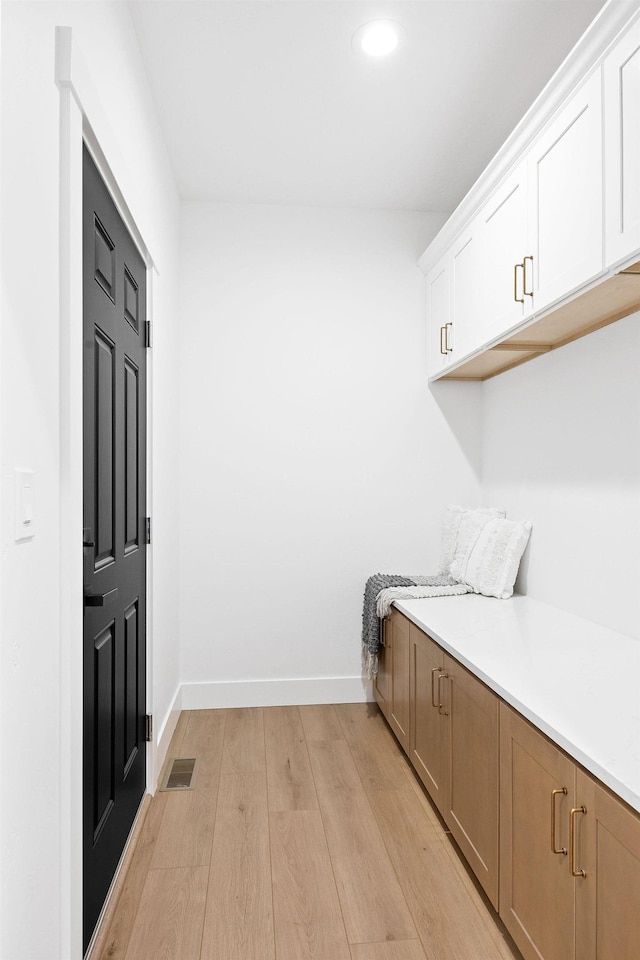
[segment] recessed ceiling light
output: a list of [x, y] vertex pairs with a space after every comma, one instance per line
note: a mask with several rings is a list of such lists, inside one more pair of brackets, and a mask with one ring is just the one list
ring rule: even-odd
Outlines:
[[387, 56], [397, 48], [404, 36], [404, 30], [398, 23], [388, 20], [375, 20], [360, 27], [353, 36], [352, 41], [353, 48], [358, 52], [363, 52], [372, 57], [380, 57]]

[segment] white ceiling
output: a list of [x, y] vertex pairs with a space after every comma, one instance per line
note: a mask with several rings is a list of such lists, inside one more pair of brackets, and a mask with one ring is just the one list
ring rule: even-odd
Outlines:
[[[131, 0], [130, 8], [181, 196], [186, 199], [339, 205], [447, 211], [456, 206], [602, 6], [602, 0], [242, 0]], [[358, 26], [380, 16], [396, 20], [406, 29], [406, 40], [398, 54], [380, 61], [354, 54], [350, 41]]]

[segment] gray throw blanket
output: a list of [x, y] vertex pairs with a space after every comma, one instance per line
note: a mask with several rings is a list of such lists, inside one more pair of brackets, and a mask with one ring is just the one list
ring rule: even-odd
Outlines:
[[[362, 657], [364, 674], [367, 679], [373, 679], [377, 673], [380, 642], [381, 612], [383, 620], [393, 599], [404, 597], [408, 598], [459, 595], [470, 592], [470, 588], [456, 581], [448, 575], [410, 576], [375, 574], [366, 581], [363, 606]], [[382, 603], [378, 605], [378, 599], [383, 592]]]

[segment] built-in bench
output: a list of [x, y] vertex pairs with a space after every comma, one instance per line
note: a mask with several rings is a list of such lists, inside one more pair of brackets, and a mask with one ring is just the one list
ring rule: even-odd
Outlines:
[[574, 958], [636, 960], [640, 942], [640, 642], [546, 604], [518, 595], [506, 600], [468, 596], [395, 601], [395, 610], [385, 623], [375, 695], [382, 710], [488, 896], [527, 960], [570, 960]]

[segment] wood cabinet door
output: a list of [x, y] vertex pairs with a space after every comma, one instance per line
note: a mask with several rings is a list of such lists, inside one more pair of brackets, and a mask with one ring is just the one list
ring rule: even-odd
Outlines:
[[398, 740], [407, 754], [409, 750], [410, 698], [410, 658], [409, 621], [397, 611], [393, 611], [386, 625], [386, 637], [387, 651], [391, 646], [392, 664], [390, 680], [390, 692], [388, 721]]
[[427, 315], [429, 334], [429, 355], [428, 370], [429, 376], [435, 376], [451, 362], [451, 355], [453, 351], [453, 328], [451, 310], [450, 270], [447, 257], [443, 257], [429, 272], [426, 279], [427, 291]]
[[392, 667], [392, 648], [386, 646], [387, 640], [387, 636], [390, 638], [392, 628], [387, 621], [383, 621], [383, 632], [382, 645], [379, 650], [378, 657], [378, 670], [374, 682], [374, 696], [385, 718], [389, 721], [390, 690]]
[[603, 271], [603, 189], [601, 73], [598, 68], [545, 129], [528, 154], [529, 241], [533, 264], [526, 281], [533, 288], [533, 308], [538, 311], [565, 296]]
[[615, 46], [604, 62], [605, 196], [605, 257], [607, 267], [612, 266], [640, 249], [640, 116], [640, 21], [636, 21]]
[[449, 773], [445, 818], [455, 839], [495, 908], [498, 909], [499, 751], [499, 700], [493, 692], [451, 657], [445, 656], [445, 671], [448, 676], [446, 697], [449, 716]]
[[[505, 704], [500, 705], [500, 916], [526, 960], [572, 960], [575, 952], [574, 899], [575, 882], [570, 873], [567, 853], [553, 853], [552, 841], [557, 849], [569, 850], [568, 830], [570, 809], [575, 806], [575, 765], [553, 744]], [[552, 822], [555, 817], [555, 836], [552, 836]], [[565, 788], [567, 793], [552, 793]]]
[[478, 221], [479, 240], [481, 253], [479, 287], [480, 296], [479, 337], [483, 344], [492, 340], [523, 321], [531, 308], [531, 298], [524, 296], [523, 279], [524, 268], [520, 266], [529, 252], [527, 240], [527, 166], [523, 161], [505, 180], [481, 210]]
[[440, 693], [444, 693], [444, 681], [438, 682], [438, 677], [444, 674], [444, 652], [435, 642], [411, 623], [410, 628], [411, 683], [411, 724], [409, 757], [415, 769], [440, 812], [444, 814], [446, 807], [447, 772], [449, 760], [448, 737], [449, 725], [444, 706], [439, 707]]
[[586, 808], [586, 813], [576, 821], [575, 868], [584, 870], [586, 877], [576, 879], [576, 960], [635, 960], [640, 954], [640, 817], [614, 797], [591, 777], [579, 770], [577, 776], [577, 804]]

